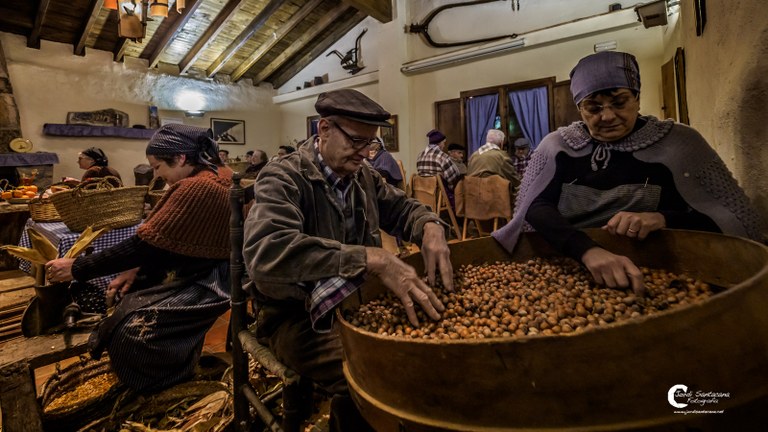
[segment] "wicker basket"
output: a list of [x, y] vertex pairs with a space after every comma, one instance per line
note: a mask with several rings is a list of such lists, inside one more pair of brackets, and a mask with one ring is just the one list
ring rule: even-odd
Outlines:
[[31, 219], [36, 222], [58, 222], [62, 221], [61, 217], [57, 211], [54, 205], [49, 197], [43, 197], [45, 191], [41, 190], [37, 197], [31, 199], [28, 205]]
[[114, 187], [113, 182], [121, 183], [117, 177], [103, 177], [86, 181], [69, 191], [65, 191], [53, 194], [50, 198], [65, 224], [71, 231], [81, 232], [90, 225], [93, 229], [108, 228], [113, 229], [126, 227], [138, 224], [142, 218], [144, 210], [144, 203], [148, 188], [144, 186], [132, 187]]
[[166, 191], [163, 189], [158, 190], [154, 190], [155, 182], [156, 184], [157, 177], [154, 177], [150, 182], [148, 186], [148, 192], [146, 196], [146, 201], [150, 206], [153, 210], [157, 204], [164, 195]]

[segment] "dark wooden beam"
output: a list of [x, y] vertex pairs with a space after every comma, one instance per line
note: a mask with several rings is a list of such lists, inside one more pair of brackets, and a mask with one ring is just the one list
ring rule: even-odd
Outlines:
[[190, 67], [194, 64], [206, 46], [216, 38], [223, 28], [223, 25], [235, 14], [243, 0], [229, 0], [211, 23], [204, 33], [185, 56], [179, 64], [179, 69], [182, 74], [186, 73]]
[[32, 29], [31, 33], [28, 38], [27, 45], [29, 48], [40, 49], [40, 37], [42, 26], [46, 16], [51, 0], [40, 0], [37, 13], [35, 18], [35, 22]]
[[219, 56], [209, 67], [206, 71], [206, 74], [209, 78], [214, 76], [239, 49], [256, 33], [279, 8], [285, 4], [289, 0], [271, 0], [257, 15], [249, 24], [238, 36]]
[[125, 38], [119, 38], [117, 43], [113, 51], [113, 59], [115, 62], [119, 62], [123, 61], [124, 57], [125, 51], [129, 42], [129, 39]]
[[275, 32], [275, 36], [262, 45], [242, 63], [237, 67], [231, 75], [231, 79], [235, 81], [240, 79], [243, 75], [247, 71], [286, 35], [300, 22], [305, 18], [318, 6], [324, 1], [322, 0], [312, 0], [307, 3], [298, 11]]
[[287, 82], [294, 76], [306, 67], [313, 61], [329, 49], [335, 43], [364, 19], [367, 15], [362, 12], [358, 12], [348, 20], [334, 28], [334, 31], [320, 43], [300, 58], [293, 60], [290, 66], [280, 73], [272, 82], [274, 88], [279, 88]]
[[104, 0], [92, 0], [89, 17], [85, 24], [77, 41], [74, 46], [74, 54], [80, 56], [85, 56], [85, 49], [87, 40], [90, 34], [102, 8]]
[[284, 64], [287, 60], [306, 46], [309, 42], [313, 40], [329, 26], [335, 23], [350, 7], [342, 2], [329, 11], [313, 26], [311, 30], [301, 36], [287, 49], [279, 55], [267, 66], [257, 73], [253, 79], [254, 84], [258, 84]]
[[[190, 0], [186, 3], [186, 7], [181, 15], [176, 17], [176, 19], [172, 26], [166, 31], [156, 48], [149, 58], [149, 63], [148, 68], [153, 69], [157, 64], [161, 55], [179, 34], [200, 5], [202, 4], [203, 0]], [[168, 15], [179, 15], [175, 8]]]
[[360, 11], [374, 18], [383, 24], [392, 21], [392, 0], [342, 0]]

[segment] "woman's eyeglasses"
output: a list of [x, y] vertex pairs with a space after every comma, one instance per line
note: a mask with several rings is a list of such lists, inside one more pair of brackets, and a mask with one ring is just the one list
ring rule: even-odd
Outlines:
[[352, 148], [356, 150], [360, 150], [365, 147], [378, 143], [378, 137], [368, 138], [353, 137], [348, 133], [339, 125], [336, 123], [331, 121], [330, 123], [340, 131], [352, 144]]
[[637, 97], [628, 96], [626, 97], [620, 98], [609, 103], [604, 105], [595, 103], [590, 101], [585, 101], [580, 104], [579, 110], [584, 111], [591, 115], [597, 115], [601, 113], [604, 109], [610, 108], [614, 112], [619, 111], [625, 109], [628, 104], [633, 101], [637, 99]]

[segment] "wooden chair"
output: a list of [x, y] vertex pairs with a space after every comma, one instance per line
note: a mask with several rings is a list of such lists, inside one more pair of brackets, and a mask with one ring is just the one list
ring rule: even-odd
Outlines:
[[403, 164], [401, 160], [397, 159], [396, 161], [400, 171], [402, 178], [402, 183], [398, 185], [406, 194], [408, 196], [410, 196], [410, 186], [407, 180], [406, 173]]
[[443, 212], [447, 212], [453, 229], [457, 239], [461, 239], [460, 234], [460, 229], [453, 208], [452, 208], [444, 185], [440, 178], [436, 176], [432, 176], [422, 177], [417, 174], [413, 174], [410, 181], [410, 186], [413, 198], [430, 207], [433, 211], [439, 215]]
[[466, 176], [457, 185], [455, 191], [456, 215], [464, 217], [462, 240], [467, 239], [467, 230], [469, 219], [473, 220], [480, 236], [491, 234], [483, 232], [481, 221], [493, 221], [493, 230], [499, 229], [499, 219], [511, 220], [513, 211], [512, 202], [512, 196], [510, 192], [510, 182], [497, 175], [482, 178]]

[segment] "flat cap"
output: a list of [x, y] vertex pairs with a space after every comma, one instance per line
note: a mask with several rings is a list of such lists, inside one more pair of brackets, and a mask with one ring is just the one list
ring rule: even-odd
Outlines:
[[381, 126], [392, 126], [387, 120], [391, 117], [390, 113], [383, 109], [380, 105], [358, 91], [350, 89], [341, 89], [320, 94], [315, 104], [315, 109], [322, 117], [337, 116], [344, 117], [357, 122]]
[[464, 151], [465, 149], [465, 147], [457, 143], [451, 143], [450, 145], [449, 143], [447, 150], [450, 151], [457, 150]]
[[514, 142], [514, 147], [520, 148], [529, 147], [531, 146], [530, 141], [526, 138], [522, 137], [517, 139]]

